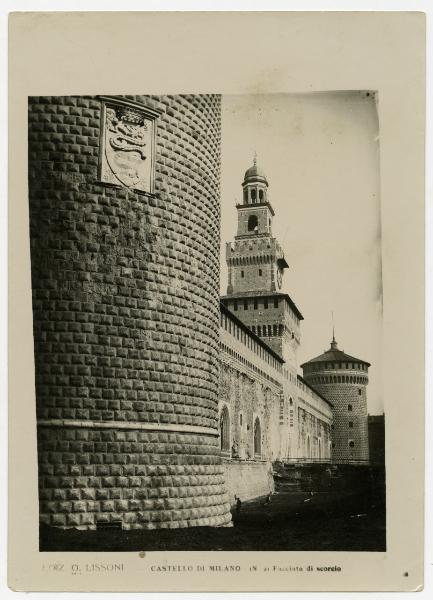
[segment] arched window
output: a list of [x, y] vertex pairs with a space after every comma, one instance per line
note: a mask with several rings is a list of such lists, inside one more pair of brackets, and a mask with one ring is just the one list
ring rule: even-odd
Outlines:
[[247, 189], [244, 189], [244, 204], [248, 204], [248, 193]]
[[254, 425], [254, 456], [256, 457], [260, 457], [261, 455], [261, 429], [260, 422], [258, 417], [256, 417]]
[[263, 190], [259, 190], [259, 200], [262, 201], [263, 199]]
[[224, 407], [221, 412], [220, 419], [220, 446], [222, 452], [230, 452], [230, 423], [229, 412], [227, 406]]
[[251, 198], [253, 203], [255, 203], [256, 199], [256, 190], [254, 189], [252, 190], [251, 191]]
[[250, 215], [248, 221], [248, 231], [254, 231], [254, 230], [258, 225], [258, 219], [256, 215]]

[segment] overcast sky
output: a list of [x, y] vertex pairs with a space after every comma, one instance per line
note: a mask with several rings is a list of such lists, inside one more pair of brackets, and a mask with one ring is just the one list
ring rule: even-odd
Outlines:
[[245, 170], [252, 165], [255, 150], [258, 164], [266, 173], [269, 185], [268, 197], [275, 211], [273, 234], [282, 244], [290, 268], [285, 271], [283, 291], [289, 294], [303, 315], [299, 364], [320, 354], [329, 347], [332, 336], [331, 311], [334, 312], [336, 338], [341, 350], [372, 363], [369, 371], [368, 406], [371, 415], [383, 412], [381, 376], [382, 322], [381, 237], [379, 183], [379, 127], [374, 96], [365, 92], [330, 92], [292, 95], [282, 94], [224, 96], [222, 118], [222, 246], [221, 292], [226, 294], [227, 270], [225, 259], [225, 242], [232, 240], [236, 233], [237, 215], [235, 204], [243, 198], [241, 185]]

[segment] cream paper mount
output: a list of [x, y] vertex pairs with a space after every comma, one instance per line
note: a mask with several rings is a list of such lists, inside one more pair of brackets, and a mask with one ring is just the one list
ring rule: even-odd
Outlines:
[[[425, 17], [419, 13], [19, 13], [10, 15], [9, 102], [10, 159], [9, 514], [8, 586], [19, 591], [365, 591], [418, 590], [423, 585], [424, 277], [424, 235]], [[122, 360], [146, 360], [161, 342], [156, 327], [167, 296], [189, 302], [195, 309], [179, 308], [175, 325], [188, 334], [188, 318], [203, 328], [177, 341], [178, 383], [195, 376], [196, 389], [186, 394], [184, 414], [201, 418], [167, 419], [151, 418], [149, 388], [131, 383], [137, 394], [129, 408], [114, 394], [124, 376]], [[377, 502], [350, 512], [346, 498], [358, 490], [354, 464], [370, 475], [373, 449], [366, 410], [373, 416], [386, 415], [385, 455], [386, 499], [379, 519]], [[262, 248], [257, 264], [246, 256], [219, 257], [217, 240], [221, 232], [223, 243], [281, 243], [274, 262]], [[94, 306], [109, 306], [114, 286], [146, 305], [124, 303], [117, 322], [102, 319]], [[75, 334], [85, 336], [80, 343], [109, 348], [107, 356], [121, 361], [101, 364], [94, 346], [87, 361], [69, 359]], [[358, 404], [344, 396], [346, 443], [335, 461], [342, 433], [342, 409], [337, 397], [343, 384], [359, 395]], [[285, 305], [287, 336], [265, 319], [280, 297]], [[312, 374], [309, 360], [322, 353], [332, 339], [333, 365]], [[315, 474], [340, 477], [341, 492], [325, 490]], [[169, 478], [184, 488], [200, 487], [200, 492], [161, 493]], [[168, 240], [189, 249], [182, 264], [167, 251]], [[164, 510], [178, 520], [176, 529], [159, 529]], [[134, 329], [106, 340], [102, 329], [113, 326]], [[151, 464], [164, 445], [172, 447], [169, 462]], [[45, 326], [54, 312], [59, 325], [53, 338]], [[85, 252], [84, 268], [65, 285], [64, 272], [74, 273]], [[113, 377], [99, 397], [97, 378]], [[54, 362], [58, 371], [55, 384], [45, 383]], [[231, 391], [231, 377], [237, 378], [240, 406]], [[220, 261], [222, 306], [216, 316]], [[123, 228], [115, 232], [114, 219], [124, 209]], [[341, 511], [329, 510], [329, 493], [338, 500]], [[67, 312], [85, 315], [71, 327]], [[336, 337], [332, 338], [330, 312], [335, 309]], [[261, 318], [247, 323], [248, 310], [260, 312]], [[330, 402], [326, 385], [335, 385], [335, 399]], [[100, 106], [110, 118], [101, 129]], [[67, 194], [82, 198], [72, 209]], [[280, 465], [300, 481], [285, 479]], [[103, 328], [79, 330], [83, 322]], [[308, 307], [300, 338], [303, 305]], [[103, 303], [97, 283], [104, 280]], [[164, 367], [167, 377], [177, 371]]]

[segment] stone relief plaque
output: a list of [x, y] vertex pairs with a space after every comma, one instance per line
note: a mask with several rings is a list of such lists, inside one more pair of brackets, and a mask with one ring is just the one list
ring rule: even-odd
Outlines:
[[100, 171], [101, 182], [124, 186], [136, 190], [149, 193], [153, 193], [153, 182], [155, 134], [155, 118], [159, 115], [146, 108], [131, 104], [106, 101], [103, 105], [101, 140]]

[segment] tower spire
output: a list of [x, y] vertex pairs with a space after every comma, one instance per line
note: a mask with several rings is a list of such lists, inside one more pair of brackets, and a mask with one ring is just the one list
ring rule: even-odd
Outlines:
[[333, 311], [331, 311], [332, 323], [332, 336], [331, 349], [334, 350], [339, 348], [335, 339], [335, 332], [334, 319], [334, 315]]
[[257, 166], [257, 152], [255, 149], [254, 153], [253, 162], [254, 166]]

